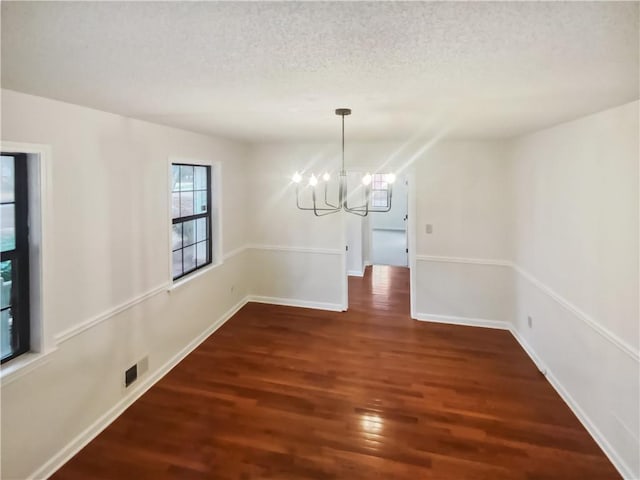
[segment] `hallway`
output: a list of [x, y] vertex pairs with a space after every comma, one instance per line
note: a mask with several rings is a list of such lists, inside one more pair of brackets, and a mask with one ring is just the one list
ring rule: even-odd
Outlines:
[[375, 265], [408, 266], [408, 257], [406, 236], [406, 232], [402, 230], [394, 230], [374, 229], [371, 233], [371, 263]]
[[375, 313], [376, 317], [410, 318], [410, 296], [409, 269], [405, 267], [397, 267], [382, 265], [367, 266], [363, 277], [349, 276], [349, 312]]

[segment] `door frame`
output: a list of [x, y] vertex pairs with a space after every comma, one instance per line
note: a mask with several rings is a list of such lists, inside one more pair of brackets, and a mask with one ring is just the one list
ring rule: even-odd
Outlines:
[[[409, 196], [409, 179], [410, 173], [408, 172], [403, 174], [399, 174], [397, 181], [400, 181], [401, 177], [403, 181], [407, 180], [407, 186], [406, 200], [407, 204], [406, 211], [407, 218], [404, 231], [405, 233], [405, 248], [408, 249], [409, 247], [409, 205], [410, 201]], [[371, 257], [371, 251], [373, 243], [373, 231], [374, 229], [369, 220], [367, 227], [368, 246], [369, 248], [369, 258], [365, 262], [366, 265], [373, 265]], [[409, 256], [407, 251], [407, 263], [406, 267], [410, 268]]]
[[[406, 234], [408, 254], [407, 261], [407, 266], [410, 272], [410, 317], [415, 320], [415, 288], [416, 280], [415, 276], [416, 264], [416, 230], [415, 226], [416, 204], [415, 174], [414, 169], [410, 167], [406, 172], [402, 174], [407, 179], [407, 209]], [[347, 245], [347, 223], [346, 216], [349, 213], [341, 212], [342, 217], [341, 226], [341, 230], [342, 244], [345, 249], [342, 254], [343, 284], [343, 311], [348, 311], [348, 272], [347, 253], [346, 249]], [[371, 244], [371, 235], [372, 229], [370, 224], [368, 228], [369, 245], [368, 258], [363, 257], [364, 269], [370, 264]]]
[[348, 249], [347, 218], [348, 213], [342, 211], [338, 214], [341, 216], [341, 236], [343, 252], [341, 256], [342, 258], [343, 282], [342, 311], [347, 311], [349, 306], [348, 283]]
[[407, 220], [406, 231], [408, 255], [408, 267], [410, 271], [410, 315], [413, 320], [415, 317], [415, 308], [416, 260], [416, 209], [416, 202], [415, 173], [412, 167], [406, 174], [407, 182]]

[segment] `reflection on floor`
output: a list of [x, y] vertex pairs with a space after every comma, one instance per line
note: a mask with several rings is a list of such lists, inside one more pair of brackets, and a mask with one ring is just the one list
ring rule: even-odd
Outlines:
[[[409, 268], [377, 266], [367, 268], [364, 277], [349, 277], [350, 308], [347, 313], [249, 303], [166, 375], [53, 476], [53, 480], [237, 480], [243, 479], [424, 480], [595, 480], [620, 478], [607, 458], [514, 339], [507, 331], [413, 321], [409, 314]], [[87, 405], [78, 405], [82, 415]], [[96, 382], [96, 396], [102, 387]]]
[[371, 263], [375, 265], [384, 265], [407, 266], [406, 239], [406, 235], [405, 231], [399, 230], [384, 230], [374, 229], [372, 232], [371, 255]]
[[349, 278], [349, 311], [367, 313], [375, 311], [377, 315], [383, 318], [388, 315], [394, 321], [400, 318], [410, 318], [410, 296], [409, 269], [405, 268], [381, 265], [366, 266], [363, 278]]

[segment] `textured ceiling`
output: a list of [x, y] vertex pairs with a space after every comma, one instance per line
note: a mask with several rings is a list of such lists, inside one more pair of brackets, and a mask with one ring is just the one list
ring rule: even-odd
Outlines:
[[339, 133], [339, 119], [332, 114], [335, 107], [350, 106], [355, 113], [346, 119], [348, 138], [386, 140], [444, 133], [455, 138], [484, 138], [511, 137], [639, 98], [639, 3], [531, 2], [412, 3], [204, 2], [2, 2], [2, 87], [66, 101], [155, 122], [251, 141], [287, 139], [332, 139]]

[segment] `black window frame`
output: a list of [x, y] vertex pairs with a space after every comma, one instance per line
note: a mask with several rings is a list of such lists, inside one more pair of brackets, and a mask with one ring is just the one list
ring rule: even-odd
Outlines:
[[30, 351], [30, 334], [31, 327], [30, 323], [29, 260], [29, 222], [27, 153], [2, 152], [1, 156], [14, 157], [14, 202], [0, 202], [2, 205], [14, 204], [15, 225], [15, 245], [13, 250], [0, 252], [0, 261], [11, 261], [12, 283], [10, 305], [4, 308], [0, 307], [2, 311], [10, 309], [12, 318], [11, 340], [12, 354], [0, 360], [2, 364]]
[[[194, 268], [184, 272], [184, 249], [193, 245], [197, 247], [198, 240], [194, 232], [194, 244], [184, 245], [184, 232], [182, 238], [181, 247], [174, 249], [172, 246], [171, 253], [171, 263], [172, 267], [171, 272], [173, 282], [177, 281], [213, 263], [213, 250], [212, 221], [213, 217], [212, 210], [212, 165], [171, 162], [172, 172], [174, 166], [180, 167], [184, 166], [189, 167], [194, 167], [194, 173], [196, 167], [206, 168], [206, 175], [207, 189], [206, 187], [207, 211], [204, 213], [195, 213], [191, 215], [172, 218], [172, 236], [173, 234], [173, 226], [177, 224], [183, 224], [190, 221], [205, 218], [207, 219], [207, 261], [200, 265], [194, 262]], [[174, 276], [173, 267], [173, 255], [177, 250], [182, 250], [182, 263], [183, 271], [180, 275]], [[186, 191], [184, 190], [174, 190], [172, 186], [170, 194]], [[195, 190], [195, 185], [193, 191], [195, 203], [195, 192], [203, 190]]]

